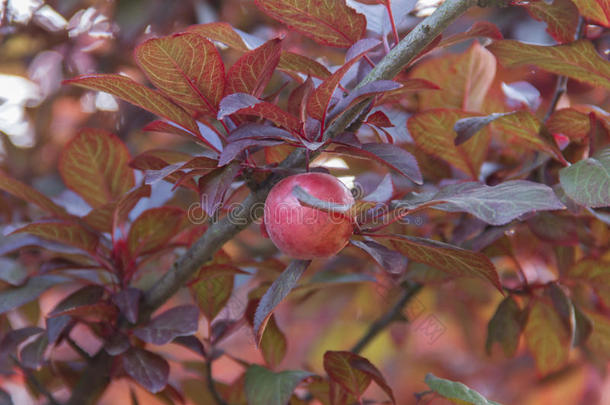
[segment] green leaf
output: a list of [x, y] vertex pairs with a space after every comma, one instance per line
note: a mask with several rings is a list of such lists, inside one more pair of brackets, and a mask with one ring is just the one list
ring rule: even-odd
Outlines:
[[499, 343], [506, 357], [513, 357], [518, 347], [520, 337], [523, 330], [524, 316], [516, 301], [510, 295], [500, 303], [494, 315], [488, 325], [486, 348], [487, 353], [491, 354], [492, 347], [494, 343]]
[[264, 367], [257, 365], [253, 365], [248, 368], [245, 377], [245, 388], [246, 396], [249, 405], [286, 405], [290, 398], [294, 390], [301, 381], [314, 374], [303, 371], [284, 371], [279, 373], [275, 373]]
[[425, 376], [425, 381], [431, 390], [457, 404], [486, 405], [502, 405], [497, 402], [488, 400], [476, 391], [461, 383], [437, 377], [430, 373]]
[[496, 55], [500, 63], [508, 67], [527, 65], [533, 65], [546, 71], [571, 78], [598, 87], [610, 89], [610, 63], [601, 57], [591, 42], [587, 40], [579, 40], [566, 45], [546, 46], [532, 45], [513, 40], [494, 41], [488, 48]]
[[403, 235], [376, 236], [376, 238], [385, 238], [389, 239], [394, 248], [410, 259], [417, 262], [429, 265], [457, 277], [479, 277], [489, 281], [502, 293], [502, 289], [498, 274], [494, 266], [489, 259], [484, 254], [467, 250], [448, 244], [433, 240], [414, 237]]
[[610, 206], [610, 148], [606, 148], [594, 156], [580, 161], [568, 167], [561, 169], [559, 173], [561, 185], [568, 196], [578, 203], [587, 207], [596, 208]]
[[525, 335], [527, 344], [534, 357], [538, 371], [544, 375], [560, 370], [564, 366], [568, 359], [571, 341], [571, 336], [565, 328], [559, 315], [552, 306], [541, 300], [536, 300], [530, 310], [527, 323], [525, 329]]
[[8, 288], [0, 291], [0, 314], [4, 313], [10, 310], [21, 306], [37, 298], [45, 291], [54, 285], [66, 282], [68, 279], [64, 277], [55, 275], [42, 275], [29, 278], [25, 284], [15, 288]]
[[287, 341], [286, 337], [277, 324], [274, 314], [272, 314], [265, 328], [260, 344], [260, 348], [266, 363], [273, 368], [279, 365], [282, 360], [285, 356], [287, 348]]

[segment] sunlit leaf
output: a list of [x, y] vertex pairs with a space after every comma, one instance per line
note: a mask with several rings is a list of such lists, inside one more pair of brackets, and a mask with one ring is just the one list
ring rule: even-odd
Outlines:
[[[556, 40], [561, 43], [568, 43], [574, 40], [578, 23], [579, 15], [577, 7], [574, 5], [581, 0], [554, 0], [551, 5], [545, 1], [538, 1], [530, 2], [524, 5], [530, 14], [536, 19], [540, 21], [544, 21], [547, 25], [547, 32]], [[591, 1], [584, 0], [583, 3]]]
[[77, 223], [69, 222], [39, 222], [30, 224], [18, 229], [13, 233], [26, 233], [37, 236], [43, 239], [75, 247], [91, 253], [95, 253], [98, 243], [98, 237]]
[[594, 156], [583, 160], [560, 170], [559, 175], [562, 188], [568, 196], [578, 203], [585, 206], [594, 208], [610, 206], [610, 147], [601, 151]]
[[144, 388], [153, 393], [157, 393], [164, 389], [167, 383], [169, 374], [169, 363], [162, 357], [149, 351], [139, 348], [133, 347], [126, 352], [122, 357], [122, 363], [124, 371]]
[[403, 235], [395, 235], [381, 236], [375, 238], [388, 239], [395, 249], [413, 261], [429, 265], [457, 277], [479, 277], [490, 281], [498, 290], [502, 291], [498, 274], [493, 264], [484, 254], [467, 250], [448, 244], [432, 240]]
[[269, 41], [254, 50], [247, 52], [239, 59], [235, 63], [227, 72], [224, 94], [243, 93], [251, 94], [255, 97], [260, 97], [269, 81], [280, 59], [281, 47], [281, 40], [276, 38]]
[[185, 219], [185, 213], [182, 209], [174, 207], [160, 207], [146, 210], [139, 215], [131, 226], [127, 239], [127, 243], [129, 252], [132, 257], [152, 252], [160, 248], [173, 237], [174, 237], [183, 224]]
[[21, 182], [10, 177], [2, 171], [0, 171], [0, 189], [15, 196], [16, 197], [28, 202], [36, 205], [43, 210], [55, 216], [62, 218], [70, 217], [69, 216], [66, 211], [47, 197], [33, 188]]
[[437, 377], [430, 373], [425, 376], [425, 381], [432, 391], [456, 404], [469, 405], [502, 405], [497, 402], [488, 400], [476, 391], [461, 383]]
[[577, 7], [583, 17], [594, 22], [606, 27], [610, 27], [610, 3], [606, 0], [572, 0]]
[[580, 40], [569, 44], [553, 46], [543, 46], [527, 44], [512, 40], [504, 40], [495, 42], [488, 47], [496, 56], [500, 63], [508, 67], [527, 65], [533, 65], [539, 68], [555, 74], [562, 75], [596, 86], [610, 89], [610, 64], [600, 56], [591, 42], [587, 40]]
[[530, 310], [529, 315], [525, 329], [525, 335], [527, 344], [534, 357], [538, 371], [544, 375], [558, 370], [567, 363], [570, 347], [571, 339], [570, 335], [563, 325], [560, 317], [552, 306], [541, 300], [536, 300]]
[[485, 48], [475, 41], [466, 52], [458, 54], [448, 54], [438, 57], [429, 59], [416, 65], [409, 77], [427, 80], [439, 86], [441, 90], [420, 92], [418, 96], [420, 109], [441, 108], [452, 108], [475, 112], [482, 110], [486, 95], [494, 79], [496, 68], [496, 61], [493, 55]]
[[172, 121], [186, 130], [196, 136], [200, 135], [198, 127], [195, 121], [185, 110], [173, 103], [163, 95], [145, 86], [140, 84], [125, 76], [112, 74], [94, 74], [90, 75], [84, 75], [65, 81], [65, 83], [71, 84], [93, 90], [101, 91], [109, 93], [159, 116]]
[[489, 129], [485, 127], [470, 140], [462, 145], [457, 146], [453, 143], [456, 135], [453, 129], [457, 121], [463, 118], [477, 116], [478, 114], [459, 110], [435, 109], [416, 114], [409, 118], [407, 125], [409, 132], [418, 146], [423, 150], [446, 161], [473, 178], [477, 179], [480, 168], [485, 158], [489, 141]]
[[364, 35], [366, 28], [366, 17], [347, 6], [344, 0], [319, 3], [296, 0], [256, 0], [256, 4], [268, 15], [278, 20], [304, 35], [309, 37], [321, 44], [347, 48], [357, 41]]
[[138, 328], [133, 331], [134, 335], [147, 342], [159, 345], [163, 345], [169, 343], [175, 338], [181, 336], [187, 336], [196, 333], [198, 326], [198, 311], [196, 307], [192, 305], [184, 305], [171, 308], [156, 316], [146, 325]]
[[262, 366], [256, 365], [252, 365], [246, 370], [245, 381], [245, 391], [248, 404], [255, 405], [255, 404], [276, 405], [286, 405], [289, 400], [292, 393], [299, 383], [306, 378], [313, 374], [303, 371], [284, 371], [279, 373], [275, 373]]
[[194, 25], [188, 28], [188, 32], [193, 32], [203, 36], [211, 40], [221, 42], [226, 45], [240, 51], [248, 51], [249, 47], [244, 42], [241, 36], [234, 29], [231, 25], [225, 22], [213, 22], [204, 24]]
[[129, 152], [123, 142], [115, 135], [99, 129], [84, 129], [66, 145], [60, 159], [59, 170], [66, 185], [79, 195], [93, 207], [99, 207], [120, 198], [134, 186], [135, 182], [132, 169], [127, 165], [130, 160]]
[[276, 69], [287, 72], [301, 73], [305, 75], [318, 78], [323, 80], [329, 77], [331, 74], [325, 66], [307, 57], [293, 52], [283, 51], [280, 56], [279, 62]]

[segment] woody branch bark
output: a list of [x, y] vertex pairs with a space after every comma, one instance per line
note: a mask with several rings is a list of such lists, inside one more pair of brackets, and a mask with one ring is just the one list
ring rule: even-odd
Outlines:
[[[174, 264], [145, 294], [140, 313], [140, 319], [145, 319], [175, 293], [192, 277], [202, 264], [209, 260], [223, 245], [258, 218], [260, 212], [255, 208], [263, 204], [271, 188], [284, 176], [280, 174], [272, 174], [242, 202], [241, 206], [235, 211], [209, 226], [204, 235], [182, 256]], [[439, 35], [445, 30], [447, 26], [471, 7], [479, 5], [481, 0], [451, 0], [445, 2], [431, 15], [423, 20], [391, 50], [358, 85], [357, 88], [376, 80], [391, 80]], [[67, 404], [71, 405], [94, 404], [98, 396], [91, 393], [101, 393], [110, 380], [111, 358], [102, 348], [84, 371]], [[365, 100], [346, 111], [331, 124], [324, 132], [323, 139], [328, 140], [340, 134], [349, 126], [356, 121], [370, 100]], [[301, 168], [306, 166], [307, 154], [302, 148], [295, 151], [280, 164], [281, 168]]]

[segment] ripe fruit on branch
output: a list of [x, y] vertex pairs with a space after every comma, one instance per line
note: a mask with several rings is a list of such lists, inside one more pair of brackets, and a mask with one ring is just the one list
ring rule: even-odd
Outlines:
[[[266, 200], [264, 211], [264, 222], [268, 235], [279, 250], [293, 258], [302, 259], [324, 258], [334, 255], [346, 246], [353, 232], [353, 222], [348, 213], [336, 212], [341, 208], [351, 207], [354, 203], [354, 199], [347, 187], [337, 179], [329, 174], [319, 173], [304, 173], [285, 178], [273, 187]], [[313, 208], [318, 206], [322, 208]]]

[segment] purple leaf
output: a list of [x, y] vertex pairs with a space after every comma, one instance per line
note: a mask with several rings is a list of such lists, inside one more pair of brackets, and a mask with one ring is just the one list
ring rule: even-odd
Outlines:
[[96, 285], [89, 285], [79, 289], [71, 294], [56, 305], [54, 309], [49, 314], [51, 317], [63, 314], [78, 307], [96, 304], [101, 300], [105, 290], [102, 286]]
[[48, 340], [50, 344], [55, 343], [61, 334], [71, 322], [72, 318], [70, 315], [61, 315], [54, 317], [50, 317], [46, 319], [46, 324]]
[[139, 302], [141, 295], [141, 291], [135, 288], [128, 288], [118, 292], [112, 297], [112, 301], [119, 309], [121, 313], [130, 323], [135, 324], [138, 320]]
[[66, 277], [54, 275], [42, 275], [32, 277], [24, 284], [18, 287], [5, 289], [0, 292], [0, 314], [1, 314], [25, 304], [37, 298], [45, 291], [54, 285], [68, 281]]
[[126, 335], [120, 332], [116, 332], [109, 337], [104, 346], [105, 351], [112, 356], [116, 356], [121, 354], [127, 351], [131, 346], [129, 339]]
[[364, 52], [367, 52], [373, 49], [382, 43], [380, 40], [371, 38], [365, 38], [359, 40], [350, 47], [347, 51], [345, 57], [346, 62], [347, 62], [356, 57], [360, 55]]
[[221, 207], [225, 196], [240, 168], [239, 164], [230, 164], [230, 165], [219, 168], [204, 176], [199, 179], [199, 187], [201, 194], [201, 204], [203, 209], [209, 216], [213, 216], [216, 211]]
[[180, 336], [175, 338], [172, 343], [180, 345], [189, 349], [198, 354], [204, 358], [206, 358], [206, 353], [205, 348], [200, 340], [196, 337], [191, 335], [192, 336]]
[[311, 262], [310, 260], [293, 260], [277, 279], [276, 279], [262, 297], [256, 310], [254, 318], [254, 328], [257, 338], [258, 343], [262, 337], [265, 326], [275, 308], [288, 294], [295, 286], [303, 273]]
[[355, 246], [365, 251], [369, 255], [383, 268], [389, 272], [395, 274], [401, 274], [406, 270], [408, 259], [398, 252], [392, 250], [376, 242], [368, 240], [360, 241], [356, 241], [352, 240], [351, 243]]
[[217, 117], [219, 121], [220, 120], [243, 109], [251, 107], [257, 104], [261, 103], [261, 100], [249, 94], [245, 93], [235, 93], [227, 96], [222, 99], [220, 103]]
[[454, 127], [454, 131], [458, 134], [453, 143], [457, 146], [467, 141], [479, 132], [479, 131], [492, 122], [501, 117], [515, 113], [513, 111], [508, 113], [495, 113], [485, 116], [470, 117], [461, 119], [455, 122]]
[[362, 200], [366, 201], [375, 202], [386, 202], [391, 199], [394, 194], [394, 187], [391, 174], [387, 173], [382, 180], [373, 191], [362, 198]]
[[134, 335], [147, 342], [159, 345], [167, 344], [175, 338], [179, 336], [186, 336], [194, 334], [198, 328], [198, 310], [196, 306], [190, 305], [185, 305], [172, 308], [155, 317], [146, 326], [138, 328], [134, 330]]
[[134, 347], [129, 350], [123, 355], [122, 362], [125, 372], [146, 389], [152, 393], [159, 393], [167, 384], [169, 373], [169, 364], [163, 357], [146, 350]]
[[37, 327], [29, 326], [31, 327], [26, 327], [9, 331], [2, 339], [0, 342], [0, 353], [12, 353], [16, 352], [18, 346], [24, 341], [32, 336], [42, 333], [44, 329]]
[[381, 93], [398, 89], [403, 86], [399, 83], [389, 80], [378, 80], [366, 84], [350, 92], [348, 96], [341, 99], [338, 102], [328, 114], [329, 121], [331, 121], [340, 114], [356, 103], [358, 101], [363, 98], [372, 96]]
[[242, 139], [230, 143], [225, 147], [221, 154], [218, 162], [218, 166], [223, 166], [227, 164], [236, 158], [240, 153], [249, 148], [254, 147], [262, 147], [279, 145], [285, 143], [280, 140]]
[[228, 140], [231, 142], [244, 139], [272, 139], [290, 141], [297, 141], [297, 139], [289, 132], [281, 128], [265, 125], [253, 123], [249, 123], [239, 127], [229, 135]]
[[44, 355], [45, 351], [49, 344], [48, 339], [46, 334], [41, 334], [33, 341], [29, 343], [24, 347], [22, 349], [20, 353], [21, 361], [22, 365], [27, 368], [35, 369], [39, 367], [43, 364], [44, 360]]
[[221, 152], [223, 148], [222, 142], [219, 135], [217, 131], [211, 128], [210, 124], [197, 121], [198, 128], [203, 138], [207, 141], [215, 148]]

